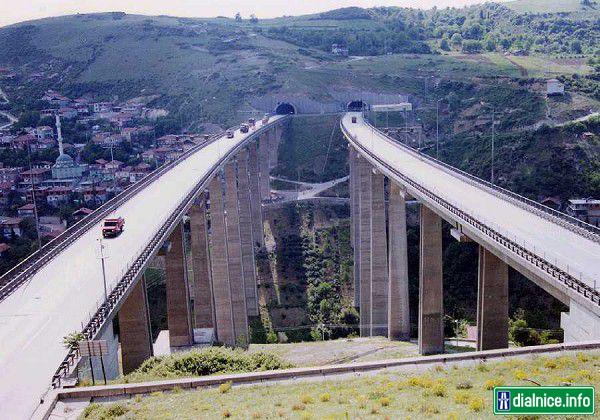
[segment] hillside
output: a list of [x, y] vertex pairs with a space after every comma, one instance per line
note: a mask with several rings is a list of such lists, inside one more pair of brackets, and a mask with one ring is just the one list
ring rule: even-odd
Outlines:
[[600, 5], [595, 1], [590, 1], [590, 6], [583, 5], [581, 0], [517, 0], [504, 3], [508, 8], [520, 13], [565, 13], [578, 12], [597, 13], [600, 9]]

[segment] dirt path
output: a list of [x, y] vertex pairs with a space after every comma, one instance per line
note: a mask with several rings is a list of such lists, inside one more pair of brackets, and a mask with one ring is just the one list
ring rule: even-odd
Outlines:
[[518, 68], [521, 76], [524, 77], [528, 77], [528, 70], [523, 66], [517, 62], [510, 58], [510, 56], [505, 56], [505, 57], [507, 60]]

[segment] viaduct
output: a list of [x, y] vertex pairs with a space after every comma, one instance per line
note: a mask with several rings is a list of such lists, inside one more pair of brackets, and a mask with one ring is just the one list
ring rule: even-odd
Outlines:
[[[284, 123], [298, 111], [292, 103], [278, 104], [278, 115], [244, 133], [237, 129], [232, 139], [217, 135], [161, 168], [110, 201], [0, 278], [0, 365], [5, 376], [18, 379], [0, 382], [0, 406], [9, 408], [9, 418], [26, 418], [35, 408], [48, 386], [61, 387], [83, 366], [78, 350], [64, 348], [61, 337], [80, 330], [86, 339], [103, 339], [109, 343], [105, 369], [111, 378], [119, 374], [117, 352], [120, 343], [123, 373], [131, 372], [153, 354], [146, 289], [146, 268], [159, 256], [165, 262], [169, 343], [171, 347], [190, 346], [199, 340], [201, 332], [210, 331], [218, 341], [230, 346], [246, 346], [249, 341], [248, 317], [258, 315], [255, 254], [264, 244], [262, 208], [270, 193], [269, 172], [275, 164]], [[354, 101], [341, 119], [341, 129], [349, 143], [351, 227], [351, 239], [354, 252], [355, 304], [360, 309], [360, 336], [385, 335], [394, 340], [409, 338], [409, 318], [405, 200], [412, 196], [420, 205], [420, 261], [418, 339], [420, 354], [443, 353], [442, 220], [452, 224], [452, 234], [458, 241], [479, 243], [479, 266], [477, 312], [477, 350], [502, 349], [508, 347], [508, 268], [514, 268], [570, 307], [561, 319], [566, 341], [600, 340], [600, 295], [595, 283], [600, 273], [600, 230], [459, 171], [396, 142], [369, 124]], [[101, 221], [108, 216], [126, 217], [126, 231], [116, 239], [104, 242], [107, 251], [106, 274], [108, 293], [105, 298], [97, 252]], [[119, 325], [118, 337], [112, 328], [115, 318]]]

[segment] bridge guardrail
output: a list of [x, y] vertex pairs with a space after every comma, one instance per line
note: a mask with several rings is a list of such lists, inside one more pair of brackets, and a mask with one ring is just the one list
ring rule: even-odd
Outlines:
[[[133, 281], [138, 277], [140, 270], [144, 267], [146, 262], [158, 249], [165, 239], [171, 228], [181, 216], [182, 213], [191, 201], [202, 189], [206, 188], [206, 184], [218, 167], [240, 148], [242, 143], [220, 158], [220, 159], [186, 196], [171, 215], [156, 232], [150, 242], [142, 250], [140, 254], [130, 265], [122, 277], [108, 295], [107, 299], [96, 311], [82, 331], [85, 339], [92, 339], [101, 328], [106, 320], [110, 318], [111, 314], [117, 307], [120, 300], [127, 291]], [[71, 369], [77, 362], [79, 355], [78, 349], [71, 349], [60, 364], [52, 378], [52, 388], [61, 387], [61, 380], [68, 375]], [[266, 130], [267, 128], [261, 127], [245, 140], [247, 141]], [[194, 150], [197, 151], [210, 143], [206, 142]], [[212, 142], [221, 137], [221, 135], [213, 137]], [[283, 121], [289, 117], [283, 117], [277, 121]]]
[[364, 146], [346, 129], [342, 122], [341, 129], [345, 136], [358, 148], [407, 184], [468, 224], [501, 245], [550, 275], [561, 283], [588, 299], [594, 304], [600, 306], [600, 292], [574, 277], [570, 274], [563, 270], [498, 232], [481, 221], [465, 212], [405, 175], [401, 173], [390, 165], [382, 160]]
[[111, 212], [130, 199], [172, 168], [194, 153], [217, 139], [221, 135], [213, 135], [210, 139], [189, 149], [176, 159], [164, 164], [99, 207], [92, 213], [71, 226], [58, 236], [43, 246], [17, 265], [0, 277], [0, 302], [6, 298], [63, 250], [84, 234], [93, 226], [102, 220]]
[[[426, 154], [412, 148], [400, 142], [394, 142], [410, 153], [424, 159], [428, 160], [441, 167], [452, 172], [453, 175], [459, 175], [468, 179], [472, 185], [486, 188], [494, 192], [496, 196], [509, 200], [510, 202], [535, 213], [592, 241], [600, 243], [600, 228], [580, 220], [574, 217], [544, 205], [538, 202], [491, 183], [490, 182], [455, 167]], [[368, 125], [374, 130], [388, 138], [388, 136], [365, 119]]]

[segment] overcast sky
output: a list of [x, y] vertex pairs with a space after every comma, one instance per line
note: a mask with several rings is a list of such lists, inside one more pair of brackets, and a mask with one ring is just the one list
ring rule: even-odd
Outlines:
[[175, 16], [196, 17], [233, 16], [238, 10], [244, 17], [254, 13], [260, 18], [267, 18], [285, 15], [297, 15], [324, 11], [340, 7], [357, 6], [363, 7], [384, 6], [396, 6], [430, 8], [434, 6], [443, 7], [452, 6], [457, 7], [484, 2], [486, 0], [256, 0], [252, 1], [248, 0], [27, 0], [14, 3], [10, 0], [0, 0], [0, 26], [32, 19], [69, 14], [114, 11], [123, 11], [129, 13], [152, 15], [158, 15], [162, 14]]

